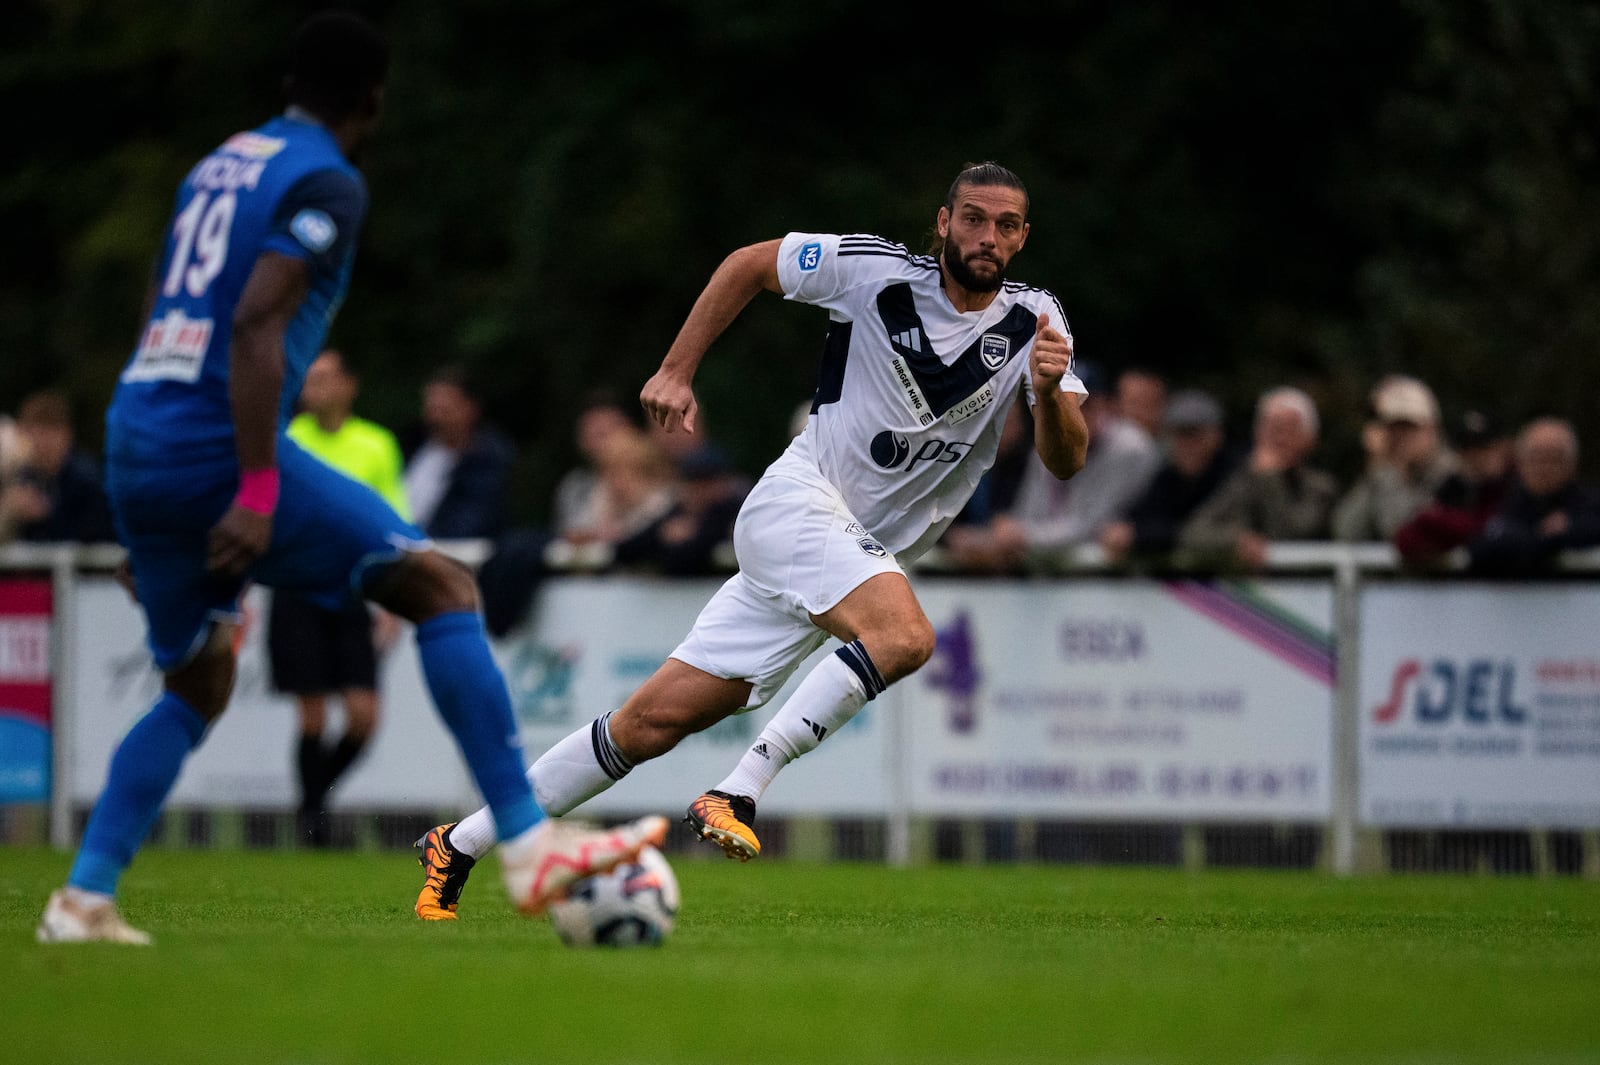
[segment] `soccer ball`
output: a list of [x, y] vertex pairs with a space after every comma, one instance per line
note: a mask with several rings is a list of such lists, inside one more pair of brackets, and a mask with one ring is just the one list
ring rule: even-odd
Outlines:
[[548, 909], [550, 921], [563, 942], [572, 947], [626, 947], [659, 945], [672, 931], [680, 900], [679, 888], [672, 868], [659, 850], [646, 845], [635, 861], [625, 863], [608, 872], [581, 880], [572, 887], [565, 898], [551, 903]]

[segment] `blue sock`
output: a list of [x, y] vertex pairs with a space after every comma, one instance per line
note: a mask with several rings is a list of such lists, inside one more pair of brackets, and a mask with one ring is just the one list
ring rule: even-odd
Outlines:
[[504, 679], [490, 652], [481, 616], [474, 612], [456, 612], [435, 616], [415, 626], [422, 671], [437, 709], [455, 737], [495, 821], [499, 840], [509, 840], [542, 820], [544, 816], [533, 795], [521, 749], [518, 728]]
[[84, 890], [114, 895], [119, 880], [151, 828], [188, 755], [205, 735], [206, 720], [179, 697], [166, 691], [147, 714], [131, 728], [112, 756], [104, 789], [90, 817], [67, 883]]

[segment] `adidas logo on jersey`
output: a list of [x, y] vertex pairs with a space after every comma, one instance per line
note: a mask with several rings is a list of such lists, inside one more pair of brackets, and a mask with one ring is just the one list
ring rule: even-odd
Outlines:
[[895, 345], [918, 353], [922, 352], [922, 331], [916, 327], [912, 327], [911, 329], [892, 335], [891, 340]]

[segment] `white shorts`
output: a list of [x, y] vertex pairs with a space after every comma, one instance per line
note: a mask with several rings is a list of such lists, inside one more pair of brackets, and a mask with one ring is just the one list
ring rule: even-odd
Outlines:
[[882, 573], [905, 574], [897, 560], [861, 526], [834, 490], [775, 475], [759, 480], [745, 501], [735, 525], [734, 544], [740, 568], [702, 609], [689, 633], [671, 656], [719, 678], [748, 680], [754, 685], [744, 710], [761, 706], [781, 689], [793, 672], [829, 635], [811, 622], [811, 615], [825, 613], [867, 580]]

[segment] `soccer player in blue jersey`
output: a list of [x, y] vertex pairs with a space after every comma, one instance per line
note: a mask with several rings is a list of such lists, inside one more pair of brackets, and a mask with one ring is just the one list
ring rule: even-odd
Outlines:
[[665, 818], [645, 818], [606, 832], [582, 831], [545, 819], [528, 782], [508, 693], [485, 640], [474, 579], [371, 490], [310, 456], [284, 434], [295, 399], [345, 292], [367, 200], [364, 182], [353, 161], [377, 125], [388, 62], [387, 44], [372, 23], [348, 13], [325, 12], [304, 23], [293, 40], [285, 114], [230, 138], [195, 166], [180, 187], [139, 342], [121, 377], [107, 415], [106, 482], [118, 531], [149, 626], [148, 643], [164, 677], [164, 693], [118, 745], [65, 886], [51, 895], [36, 933], [41, 942], [106, 941], [144, 945], [151, 937], [125, 923], [113, 901], [119, 881], [156, 818], [187, 757], [225, 708], [234, 679], [238, 599], [249, 581], [298, 592], [331, 606], [357, 594], [414, 623], [426, 683], [494, 815], [506, 885], [517, 908], [535, 914], [582, 876], [614, 866], [664, 838]]

